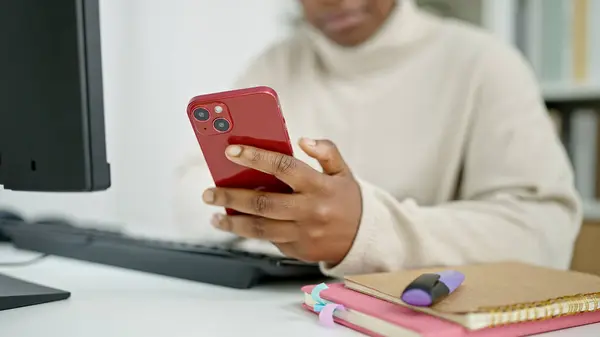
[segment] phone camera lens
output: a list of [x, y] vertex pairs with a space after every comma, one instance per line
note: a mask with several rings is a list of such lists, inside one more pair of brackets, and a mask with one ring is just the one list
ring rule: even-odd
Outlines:
[[220, 132], [224, 132], [228, 131], [230, 127], [230, 123], [226, 119], [220, 118], [219, 118], [215, 120], [213, 124], [215, 129]]
[[194, 116], [196, 120], [201, 121], [207, 121], [210, 117], [209, 111], [203, 108], [198, 108], [194, 110]]

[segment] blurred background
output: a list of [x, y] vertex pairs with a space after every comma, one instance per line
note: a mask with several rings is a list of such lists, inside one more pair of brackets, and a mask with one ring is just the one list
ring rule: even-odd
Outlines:
[[[167, 237], [174, 235], [172, 200], [176, 167], [190, 154], [199, 151], [185, 115], [185, 107], [191, 97], [198, 94], [228, 89], [253, 56], [259, 53], [268, 45], [290, 33], [297, 11], [295, 0], [102, 0], [101, 4], [102, 34], [108, 153], [112, 167], [113, 187], [105, 192], [78, 194], [30, 193], [0, 190], [0, 203], [17, 209], [25, 215], [34, 217], [52, 214], [68, 215], [89, 226], [115, 224], [145, 235]], [[600, 242], [600, 200], [599, 131], [596, 108], [600, 100], [600, 0], [463, 0], [429, 1], [416, 1], [421, 6], [439, 15], [458, 18], [482, 27], [517, 46], [529, 60], [539, 79], [544, 95], [575, 168], [577, 187], [584, 198], [586, 222], [575, 259], [588, 253], [581, 253]], [[593, 268], [588, 260], [580, 259], [580, 269]]]

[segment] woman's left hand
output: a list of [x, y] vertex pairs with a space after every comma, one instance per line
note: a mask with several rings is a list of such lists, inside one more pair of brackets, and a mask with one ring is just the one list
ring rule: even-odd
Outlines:
[[233, 209], [245, 214], [228, 216], [219, 214], [213, 217], [212, 224], [219, 229], [233, 233], [241, 237], [267, 240], [276, 245], [284, 255], [307, 262], [325, 262], [331, 265], [338, 265], [350, 250], [358, 229], [362, 211], [362, 204], [360, 188], [337, 148], [332, 142], [325, 140], [313, 140], [303, 139], [300, 143], [302, 149], [310, 156], [318, 160], [324, 171], [320, 172], [303, 162], [293, 157], [252, 147], [237, 145], [228, 146], [226, 156], [235, 163], [273, 175], [288, 185], [295, 191], [291, 194], [271, 193], [244, 189], [222, 188], [213, 188], [205, 191], [203, 197], [207, 204]]

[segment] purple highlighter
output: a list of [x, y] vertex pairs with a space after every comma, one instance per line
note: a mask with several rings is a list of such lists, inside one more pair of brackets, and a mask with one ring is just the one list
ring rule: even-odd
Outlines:
[[407, 286], [403, 292], [401, 298], [404, 302], [410, 305], [422, 307], [427, 307], [436, 303], [445, 298], [457, 289], [463, 282], [465, 278], [464, 274], [460, 272], [452, 270], [449, 270], [434, 274], [424, 274], [420, 276]]

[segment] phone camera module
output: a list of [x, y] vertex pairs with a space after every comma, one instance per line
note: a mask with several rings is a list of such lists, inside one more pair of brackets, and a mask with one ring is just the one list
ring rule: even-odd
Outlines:
[[203, 108], [199, 108], [195, 109], [193, 114], [194, 114], [195, 119], [202, 122], [207, 121], [210, 117], [209, 111]]
[[214, 121], [213, 125], [216, 130], [220, 132], [225, 132], [229, 130], [230, 126], [230, 125], [229, 121], [223, 118], [219, 118]]

